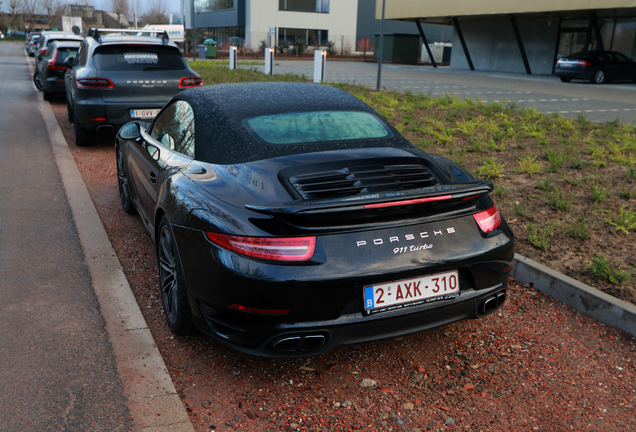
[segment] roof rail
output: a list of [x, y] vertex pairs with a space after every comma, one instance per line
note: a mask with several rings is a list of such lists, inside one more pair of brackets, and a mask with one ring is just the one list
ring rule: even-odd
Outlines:
[[157, 38], [161, 37], [163, 43], [165, 44], [169, 42], [169, 37], [167, 31], [163, 30], [137, 29], [127, 29], [105, 28], [90, 28], [87, 33], [87, 35], [100, 42], [101, 42], [101, 37], [103, 33], [114, 34], [128, 34], [133, 35], [142, 36], [146, 34], [155, 34]]

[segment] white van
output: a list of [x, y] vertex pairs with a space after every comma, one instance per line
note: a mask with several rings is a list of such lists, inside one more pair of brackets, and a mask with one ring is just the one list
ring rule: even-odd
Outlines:
[[150, 24], [145, 26], [141, 30], [147, 29], [149, 30], [162, 31], [166, 31], [169, 37], [170, 41], [182, 44], [185, 40], [184, 25], [170, 25]]

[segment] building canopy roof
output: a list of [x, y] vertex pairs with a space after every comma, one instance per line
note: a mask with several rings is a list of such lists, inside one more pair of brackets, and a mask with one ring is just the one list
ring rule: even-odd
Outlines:
[[[451, 17], [463, 17], [468, 16], [485, 18], [494, 15], [519, 14], [562, 13], [594, 10], [601, 11], [607, 9], [621, 9], [636, 8], [636, 0], [527, 0], [521, 1], [511, 0], [387, 0], [385, 8], [385, 19], [410, 21], [426, 18], [426, 22], [437, 23], [449, 23]], [[376, 18], [381, 18], [383, 0], [376, 0]]]

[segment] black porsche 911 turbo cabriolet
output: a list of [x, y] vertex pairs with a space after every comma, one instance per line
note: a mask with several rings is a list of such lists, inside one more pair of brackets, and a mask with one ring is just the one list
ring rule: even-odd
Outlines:
[[446, 158], [418, 150], [373, 109], [349, 93], [326, 85], [289, 83], [248, 83], [207, 86], [178, 93], [150, 123], [130, 122], [119, 131], [116, 141], [118, 184], [124, 211], [139, 214], [156, 244], [162, 298], [167, 322], [173, 333], [188, 333], [197, 329], [241, 351], [262, 356], [287, 357], [316, 355], [338, 346], [400, 336], [460, 320], [488, 315], [503, 305], [514, 254], [514, 235], [489, 196], [494, 186], [488, 181], [475, 179], [463, 168]]

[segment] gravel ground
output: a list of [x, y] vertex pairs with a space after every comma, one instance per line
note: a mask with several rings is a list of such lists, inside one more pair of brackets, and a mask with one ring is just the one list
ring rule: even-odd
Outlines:
[[560, 430], [626, 431], [636, 429], [634, 410], [636, 403], [636, 339], [584, 315], [528, 287], [511, 280], [509, 299], [498, 313], [482, 319], [461, 322], [402, 338], [335, 350], [315, 358], [280, 360], [253, 357], [236, 352], [205, 336], [173, 337], [165, 324], [158, 293], [155, 251], [138, 217], [126, 215], [121, 209], [117, 193], [113, 137], [103, 137], [95, 147], [77, 148], [72, 143], [72, 128], [67, 119], [64, 100], [53, 102], [52, 106], [126, 274], [193, 424], [198, 431], [341, 431]]

